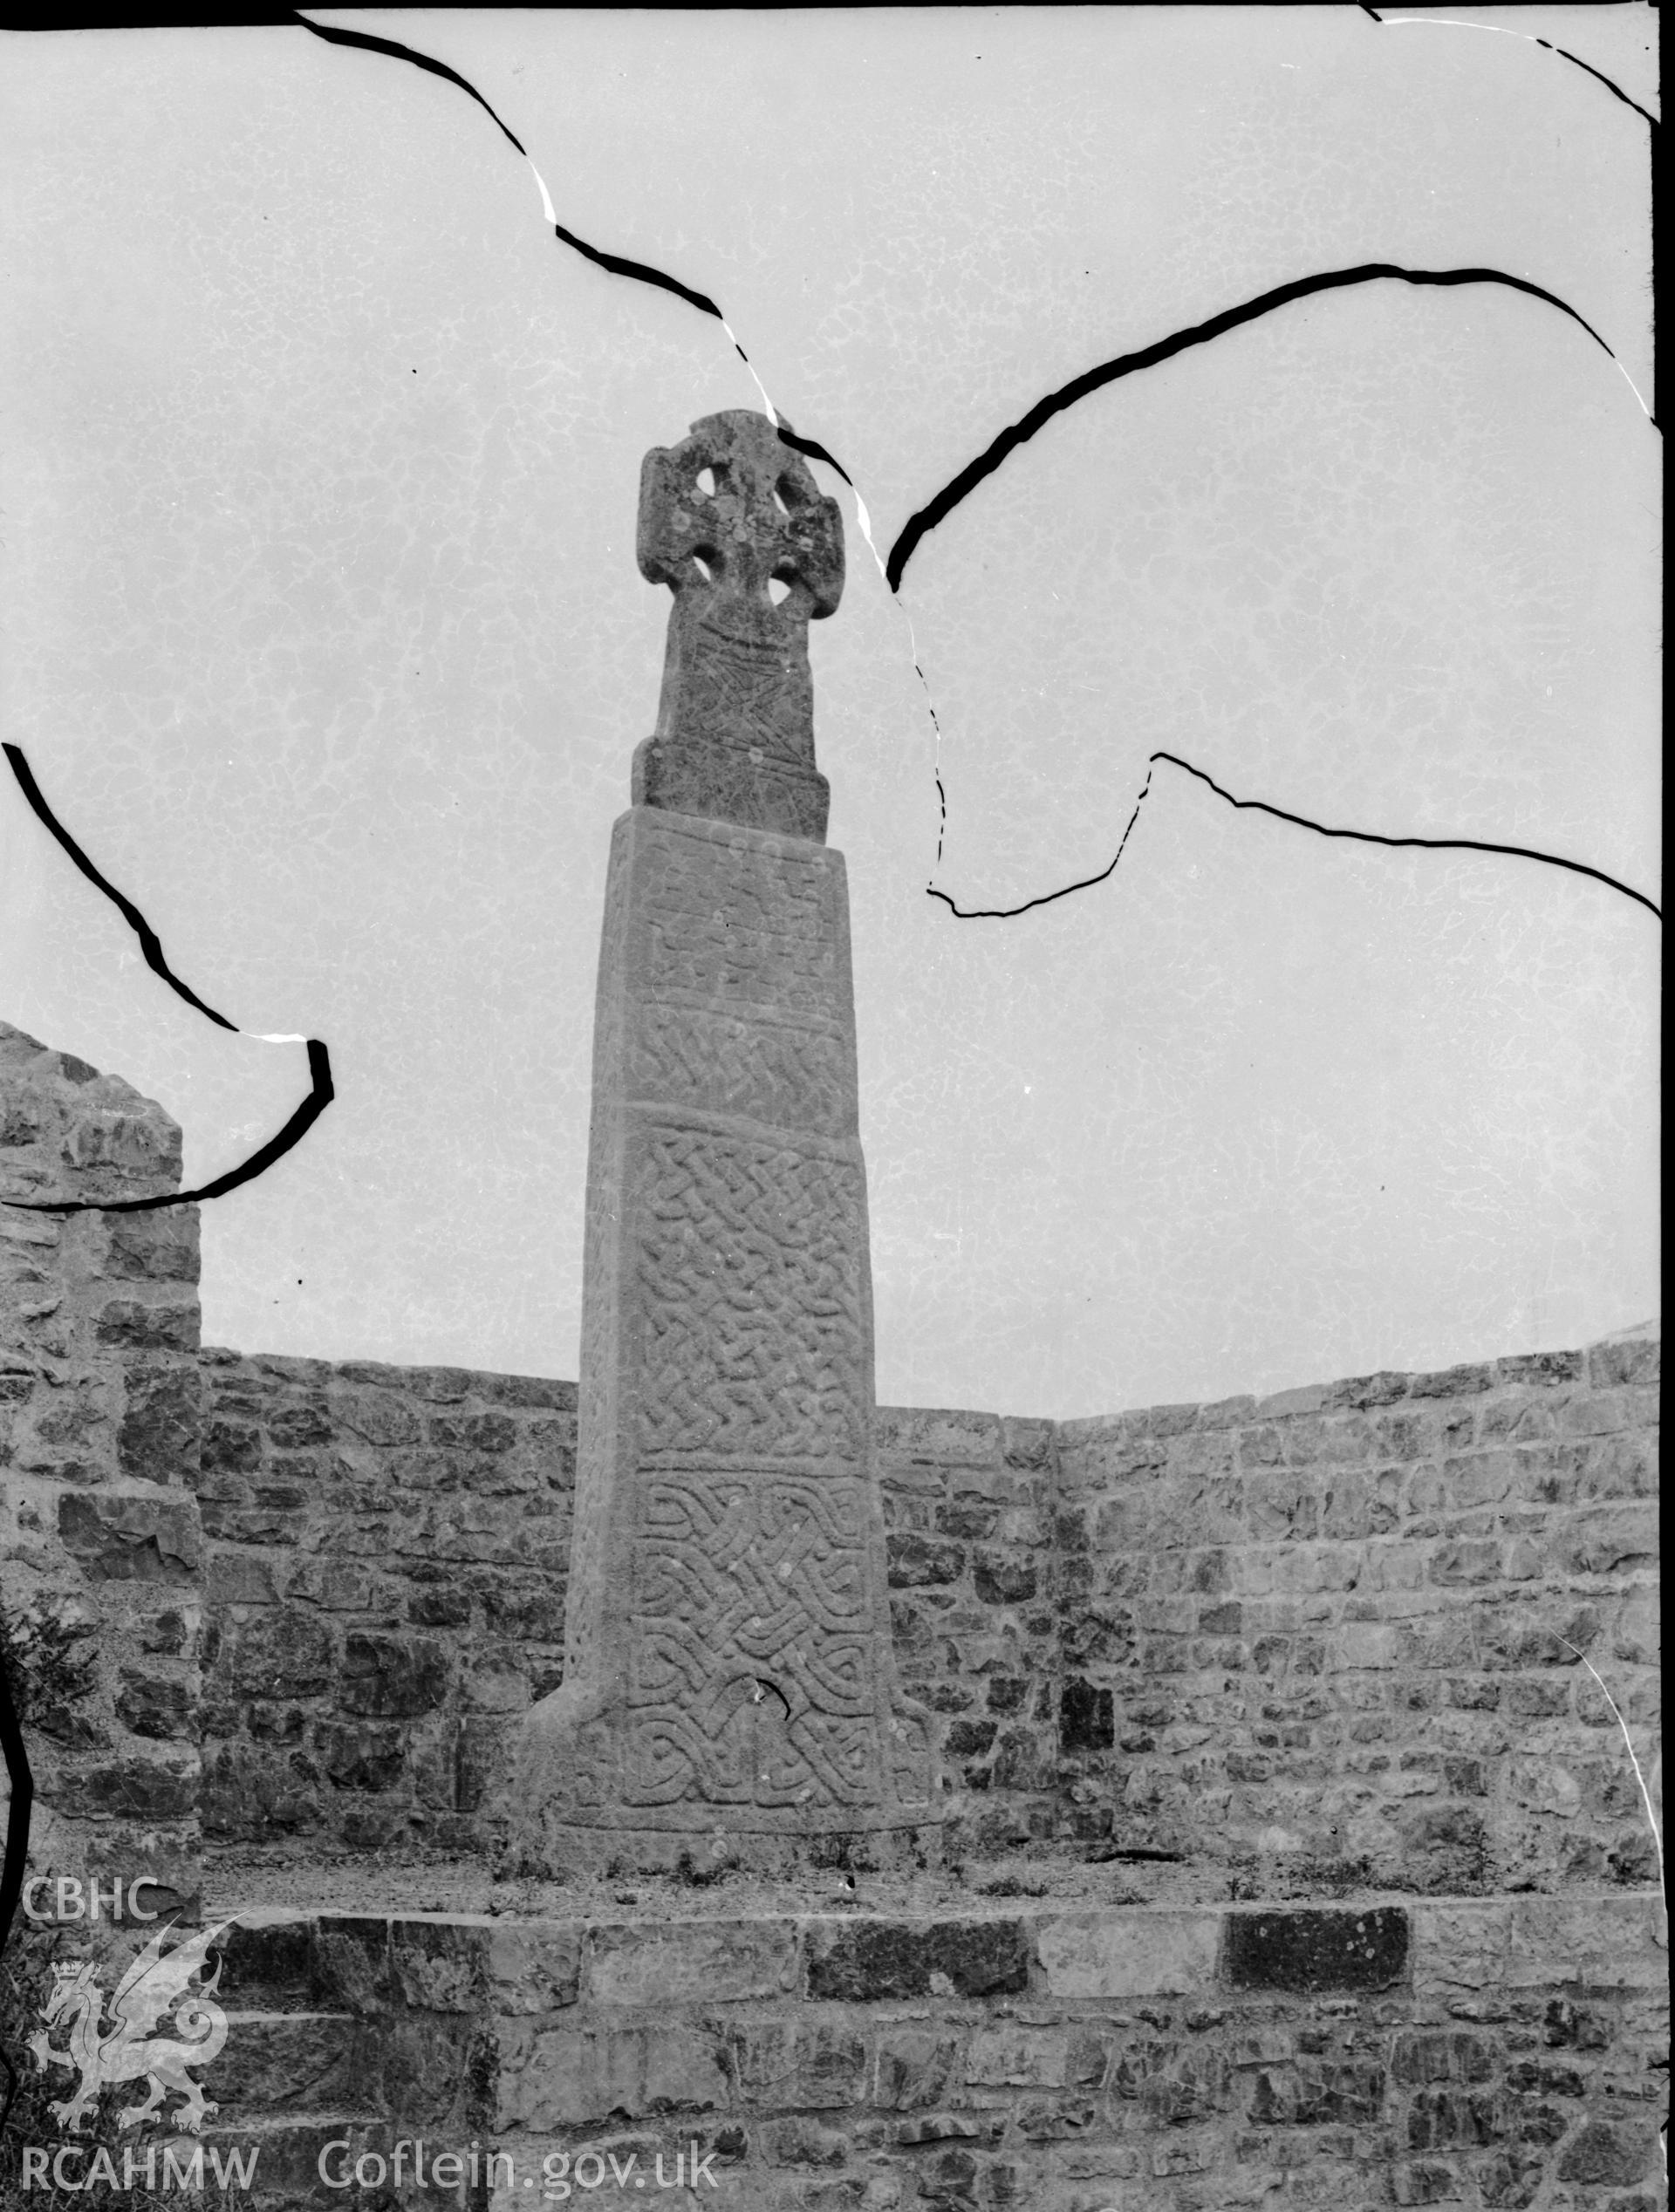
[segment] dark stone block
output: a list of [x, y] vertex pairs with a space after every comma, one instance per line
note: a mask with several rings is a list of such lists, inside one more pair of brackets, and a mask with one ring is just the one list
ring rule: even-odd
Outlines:
[[173, 1280], [196, 1283], [200, 1275], [198, 1209], [194, 1206], [136, 1214], [111, 1216], [106, 1272], [114, 1278]]
[[1592, 2185], [1635, 2183], [1645, 2176], [1651, 2156], [1650, 2132], [1632, 2131], [1602, 2121], [1592, 2121], [1583, 2126], [1568, 2144], [1560, 2161], [1559, 2174], [1561, 2180]]
[[1317, 1910], [1231, 1915], [1227, 1924], [1224, 1973], [1233, 1987], [1245, 1989], [1376, 1990], [1389, 1988], [1405, 1976], [1411, 1930], [1407, 1913], [1399, 1907], [1380, 1907], [1362, 1912]]
[[1384, 2069], [1374, 2063], [1266, 2069], [1257, 2077], [1248, 2115], [1255, 2125], [1367, 2126], [1382, 2117], [1386, 2086]]
[[974, 1562], [974, 1585], [978, 1597], [991, 1604], [1024, 1602], [1035, 1598], [1037, 1589], [1037, 1571], [1034, 1561], [1010, 1560], [997, 1553], [979, 1553]]
[[246, 1472], [258, 1467], [262, 1458], [261, 1432], [253, 1426], [217, 1417], [209, 1421], [202, 1443], [201, 1463], [204, 1471]]
[[236, 1921], [228, 1927], [218, 1948], [223, 1962], [220, 2001], [240, 2011], [277, 2011], [311, 2009], [315, 1997], [311, 1928], [306, 1918], [252, 1926]]
[[257, 1616], [240, 1628], [229, 1670], [234, 1685], [253, 1695], [265, 1697], [315, 1696], [326, 1690], [333, 1672], [333, 1644], [330, 1628], [314, 1615], [292, 1608], [276, 1608]]
[[427, 1425], [427, 1440], [434, 1446], [497, 1454], [510, 1451], [517, 1441], [517, 1424], [508, 1416], [502, 1413], [431, 1415]]
[[168, 1608], [144, 1621], [140, 1627], [140, 1649], [149, 1655], [181, 1656], [185, 1652], [189, 1635], [183, 1613]]
[[407, 1616], [414, 1626], [457, 1627], [469, 1624], [473, 1605], [469, 1592], [455, 1587], [421, 1587], [409, 1594]]
[[565, 1606], [564, 1592], [544, 1579], [527, 1587], [509, 1587], [504, 1579], [497, 1579], [484, 1590], [485, 1615], [489, 1630], [494, 1635], [544, 1642], [562, 1642], [564, 1631]]
[[1001, 1517], [998, 1505], [963, 1500], [938, 1507], [935, 1516], [936, 1531], [943, 1535], [967, 1541], [987, 1539], [993, 1534]]
[[153, 1738], [181, 1738], [191, 1734], [195, 1718], [194, 1703], [186, 1683], [124, 1667], [115, 1703], [116, 1715], [133, 1733]]
[[507, 1724], [502, 1716], [470, 1715], [460, 1719], [455, 1746], [453, 1790], [455, 1809], [466, 1814], [480, 1810], [497, 1761]]
[[346, 1637], [338, 1697], [344, 1710], [371, 1717], [412, 1717], [436, 1709], [447, 1694], [450, 1672], [447, 1653], [441, 1646], [424, 1639], [356, 1632]]
[[1556, 1997], [1549, 2002], [1544, 2013], [1543, 2042], [1549, 2047], [1570, 2047], [1597, 2050], [1605, 2048], [1610, 2038], [1607, 2023], [1598, 2015], [1576, 2005], [1569, 1998]]
[[988, 1751], [995, 1739], [997, 1724], [993, 1722], [962, 1720], [954, 1723], [948, 1731], [945, 1748], [949, 1756], [958, 1758], [981, 1757]]
[[1060, 1707], [1060, 1745], [1063, 1751], [1108, 1750], [1115, 1746], [1113, 1697], [1110, 1688], [1097, 1688], [1079, 1678], [1073, 1678], [1063, 1684]]
[[401, 1775], [406, 1756], [405, 1731], [397, 1726], [325, 1721], [316, 1725], [313, 1747], [325, 1771], [340, 1788], [379, 1792], [389, 1789]]
[[810, 1959], [809, 1991], [813, 1998], [865, 2002], [885, 1997], [916, 1997], [933, 1994], [933, 1976], [941, 1976], [962, 1997], [1017, 1993], [1027, 1988], [1029, 1943], [1023, 1926], [1015, 1920], [936, 1923], [927, 1928], [892, 1922], [859, 1922], [842, 1927], [827, 1949]]
[[126, 1381], [126, 1404], [118, 1438], [119, 1466], [124, 1477], [167, 1484], [191, 1483], [198, 1470], [201, 1455], [201, 1384], [195, 1365], [153, 1363], [130, 1369]]
[[58, 1499], [58, 1534], [90, 1579], [194, 1581], [202, 1550], [197, 1501], [189, 1496], [132, 1495], [68, 1492]]
[[965, 1551], [959, 1543], [938, 1540], [913, 1533], [891, 1535], [887, 1540], [889, 1586], [897, 1588], [946, 1584], [958, 1580], [965, 1567]]
[[1407, 2147], [1416, 2150], [1449, 2147], [1480, 2147], [1503, 2139], [1508, 2132], [1509, 2121], [1501, 2099], [1489, 2093], [1476, 2093], [1427, 2089], [1419, 2093], [1406, 2119]]
[[96, 1335], [100, 1344], [145, 1350], [157, 1349], [194, 1353], [197, 1351], [200, 1323], [197, 1302], [151, 1305], [125, 1299], [108, 1301], [100, 1313]]
[[324, 1407], [310, 1403], [283, 1405], [267, 1415], [264, 1424], [271, 1442], [279, 1449], [293, 1450], [332, 1443], [334, 1434], [332, 1423]]
[[197, 1808], [197, 1776], [140, 1757], [91, 1771], [79, 1778], [74, 1810], [146, 1819], [169, 1819], [187, 1817]]

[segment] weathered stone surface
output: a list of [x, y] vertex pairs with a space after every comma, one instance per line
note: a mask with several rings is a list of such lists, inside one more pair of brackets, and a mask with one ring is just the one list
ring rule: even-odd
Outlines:
[[1046, 1987], [1054, 1997], [1094, 1998], [1181, 1995], [1209, 1990], [1214, 1982], [1221, 1922], [1212, 1912], [1159, 1912], [1145, 1915], [1097, 1912], [1069, 1915], [1041, 1922], [1036, 1936], [1036, 1949]]
[[777, 1995], [792, 1988], [798, 1966], [795, 1924], [789, 1921], [746, 1922], [705, 1921], [660, 1929], [601, 1926], [591, 1931], [585, 1979], [589, 1996], [601, 2002], [626, 2005], [653, 2005], [698, 1999], [717, 2002]]
[[925, 1923], [858, 1920], [836, 1922], [814, 1921], [807, 1923], [808, 1988], [813, 1997], [859, 2001], [954, 1993], [973, 1997], [1022, 1990], [1027, 1986], [1029, 1953], [1029, 1933], [1021, 1922], [1003, 1919]]
[[1403, 1908], [1379, 1907], [1359, 1912], [1307, 1910], [1232, 1915], [1227, 1921], [1226, 1975], [1234, 1988], [1304, 1990], [1374, 1990], [1390, 1987], [1405, 1976], [1410, 1937], [1409, 1916]]
[[[844, 582], [842, 526], [837, 502], [820, 495], [806, 464], [760, 414], [734, 411], [703, 419], [677, 447], [653, 449], [643, 463], [637, 550], [641, 574], [674, 591], [656, 733], [635, 754], [633, 803], [729, 821], [818, 842], [824, 838], [828, 788], [815, 766], [807, 623], [834, 612]], [[789, 587], [776, 605], [769, 584]]]
[[198, 1510], [194, 1499], [110, 1490], [91, 1493], [68, 1491], [58, 1499], [58, 1532], [67, 1551], [81, 1562], [84, 1572], [95, 1580], [130, 1580], [190, 1582], [195, 1579], [201, 1548]]
[[[648, 459], [641, 513], [641, 567], [677, 591], [659, 734], [637, 767], [636, 805], [614, 830], [596, 1021], [578, 1447], [563, 1683], [511, 1731], [509, 1790], [515, 1858], [547, 1864], [575, 1828], [801, 1836], [922, 1825], [937, 1816], [928, 1721], [894, 1683], [874, 1457], [871, 1290], [843, 860], [813, 842], [751, 825], [780, 816], [731, 809], [703, 782], [709, 751], [727, 744], [794, 778], [814, 776], [805, 620], [836, 605], [842, 571], [836, 512], [760, 418], [736, 414], [700, 424], [686, 447]], [[738, 654], [754, 637], [768, 656], [745, 682]], [[792, 584], [784, 610], [774, 610], [765, 587], [776, 573]]]
[[580, 1993], [584, 1929], [578, 1924], [502, 1924], [489, 1932], [486, 1960], [492, 2010], [502, 2015], [544, 2014], [576, 2004]]
[[721, 2048], [715, 2038], [691, 2026], [578, 2029], [540, 2027], [531, 2021], [510, 2019], [499, 2023], [497, 2127], [546, 2127], [596, 2121], [618, 2112], [628, 2118], [692, 2113], [726, 2106], [729, 2091]]
[[345, 1642], [339, 1697], [345, 1711], [376, 1717], [414, 1716], [432, 1710], [441, 1702], [448, 1684], [448, 1667], [441, 1649], [427, 1639], [352, 1631]]

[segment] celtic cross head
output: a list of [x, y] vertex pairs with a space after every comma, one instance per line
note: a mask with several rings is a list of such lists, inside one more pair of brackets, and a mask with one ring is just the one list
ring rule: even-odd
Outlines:
[[841, 522], [838, 502], [821, 495], [806, 464], [762, 415], [737, 409], [701, 419], [680, 445], [649, 452], [642, 466], [637, 547], [640, 573], [674, 593], [656, 732], [635, 754], [634, 802], [824, 841], [828, 787], [815, 766], [807, 625], [837, 610], [845, 574]]

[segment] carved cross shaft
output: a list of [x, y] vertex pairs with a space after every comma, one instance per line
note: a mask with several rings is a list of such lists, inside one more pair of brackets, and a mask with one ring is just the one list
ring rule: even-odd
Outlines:
[[680, 445], [649, 452], [642, 467], [637, 550], [641, 574], [674, 592], [656, 732], [635, 754], [634, 802], [824, 841], [827, 791], [815, 764], [807, 624], [837, 610], [845, 574], [841, 516], [836, 502], [821, 495], [803, 460], [780, 440], [767, 418], [740, 409], [701, 419]]

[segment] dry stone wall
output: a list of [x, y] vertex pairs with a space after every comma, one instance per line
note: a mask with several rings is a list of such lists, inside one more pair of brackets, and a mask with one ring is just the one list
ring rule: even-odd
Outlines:
[[204, 1655], [205, 1831], [218, 1841], [286, 1841], [368, 1852], [397, 1844], [469, 1847], [488, 1757], [504, 1723], [560, 1681], [576, 1426], [575, 1385], [523, 1377], [274, 1357], [204, 1351], [205, 1421], [198, 1489], [204, 1526], [209, 1630]]
[[[878, 1428], [896, 1650], [904, 1686], [935, 1714], [950, 1803], [946, 1849], [958, 1861], [1043, 1847], [1199, 1867], [1221, 1895], [1321, 1897], [1371, 1888], [1440, 1894], [1647, 1885], [1654, 1852], [1633, 1770], [1597, 1674], [1642, 1745], [1658, 1736], [1655, 1335], [1575, 1352], [1059, 1425], [966, 1412], [883, 1409]], [[575, 1413], [571, 1385], [449, 1371], [206, 1355], [202, 1491], [211, 1630], [206, 1660], [207, 1819], [215, 1836], [382, 1847], [400, 1841], [468, 1846], [498, 1731], [560, 1677]]]
[[[228, 1991], [252, 2011], [221, 2124], [263, 2146], [271, 2181], [291, 2182], [297, 2206], [342, 2201], [318, 2176], [341, 2177], [357, 2158], [370, 2185], [405, 2168], [401, 2205], [455, 2202], [412, 2187], [415, 2161], [481, 2145], [481, 2205], [583, 2201], [614, 2169], [650, 2189], [680, 2155], [704, 2161], [699, 2197], [738, 2212], [907, 2212], [910, 2207], [1029, 2208], [1031, 2212], [1234, 2212], [1235, 2207], [1456, 2205], [1580, 2212], [1652, 2212], [1662, 2201], [1657, 2145], [1666, 1980], [1656, 1899], [1646, 1896], [1391, 1901], [1357, 1907], [1155, 1910], [1038, 1905], [894, 1919], [869, 1912], [523, 1922], [484, 1917], [320, 1918], [236, 1931], [229, 1947]], [[345, 2099], [352, 2082], [355, 2118], [276, 2133], [270, 2115]], [[327, 2021], [343, 2079], [320, 2091]], [[314, 2039], [285, 2031], [303, 2012]]]
[[142, 1910], [197, 1895], [202, 1530], [194, 1488], [199, 1426], [197, 1210], [52, 1214], [24, 1209], [48, 1198], [128, 1201], [179, 1190], [182, 1146], [178, 1126], [126, 1083], [0, 1023], [0, 1591], [12, 1665], [25, 1698], [37, 1797], [34, 1866], [103, 1885], [143, 1870], [159, 1878]]
[[1601, 1680], [1644, 1747], [1658, 1739], [1656, 1431], [1659, 1342], [1648, 1334], [1596, 1347], [1412, 1376], [1383, 1375], [1256, 1401], [1159, 1409], [1058, 1426], [1062, 1778], [1071, 1828], [1086, 1838], [1224, 1860], [1267, 1895], [1369, 1886], [1453, 1893], [1655, 1882], [1655, 1851], [1631, 1765]]

